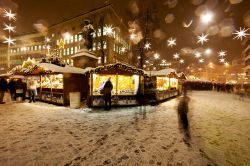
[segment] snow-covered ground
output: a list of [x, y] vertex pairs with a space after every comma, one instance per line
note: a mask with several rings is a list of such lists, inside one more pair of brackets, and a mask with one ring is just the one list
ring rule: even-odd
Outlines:
[[156, 106], [125, 108], [114, 109], [110, 111], [99, 110], [81, 109], [74, 110], [68, 108], [55, 106], [43, 103], [8, 103], [0, 106], [0, 165], [76, 165], [144, 165], [209, 165], [247, 165], [250, 161], [249, 157], [250, 151], [249, 137], [250, 113], [246, 108], [250, 109], [250, 102], [235, 100], [232, 95], [213, 92], [191, 92], [190, 97], [188, 117], [191, 125], [190, 130], [191, 137], [190, 142], [187, 142], [178, 122], [177, 108], [180, 98], [173, 99]]

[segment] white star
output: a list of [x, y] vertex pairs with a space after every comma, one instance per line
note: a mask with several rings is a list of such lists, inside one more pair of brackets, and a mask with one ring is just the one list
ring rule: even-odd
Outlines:
[[178, 59], [179, 58], [179, 54], [177, 53], [176, 52], [173, 56], [174, 59]]
[[14, 46], [14, 43], [15, 39], [12, 39], [9, 35], [8, 39], [7, 37], [3, 37], [5, 38], [5, 42], [4, 40], [3, 43], [8, 43], [8, 45], [9, 47], [12, 43]]
[[126, 50], [126, 48], [124, 47], [123, 48], [122, 46], [121, 51], [123, 54]]
[[204, 59], [199, 59], [199, 63], [204, 63]]
[[179, 61], [182, 65], [184, 62], [184, 60], [182, 59]]
[[200, 58], [201, 57], [201, 53], [199, 52], [195, 52], [195, 56], [196, 58]]
[[220, 58], [221, 56], [222, 58], [226, 55], [226, 51], [225, 51], [222, 50], [218, 52]]
[[13, 18], [14, 22], [16, 19], [16, 14], [11, 12], [11, 10], [9, 10], [9, 12], [6, 10], [4, 10], [4, 14], [3, 17], [8, 17], [8, 18], [10, 22]]
[[110, 36], [113, 34], [113, 29], [115, 29], [111, 26], [113, 25], [105, 25], [104, 30], [104, 34]]
[[151, 48], [151, 43], [147, 42], [146, 43], [144, 47], [144, 49], [148, 50], [149, 49]]
[[160, 57], [161, 56], [157, 53], [155, 53], [154, 56], [155, 59], [159, 59]]
[[5, 26], [3, 30], [6, 30], [10, 32], [8, 33], [12, 32], [15, 32], [15, 27], [10, 24], [11, 25], [7, 25], [5, 22], [4, 25]]
[[226, 61], [224, 60], [226, 59], [223, 58], [219, 59], [220, 64], [221, 63], [224, 63]]
[[171, 47], [176, 45], [176, 39], [171, 37], [171, 39], [170, 37], [167, 41], [169, 47], [170, 46]]
[[198, 40], [197, 43], [201, 43], [203, 46], [203, 43], [208, 41], [210, 39], [206, 38], [208, 37], [208, 34], [204, 35], [203, 33], [199, 36], [197, 36]]
[[236, 35], [233, 39], [237, 38], [235, 39], [241, 39], [242, 41], [242, 38], [248, 36], [246, 35], [250, 35], [250, 34], [246, 33], [249, 29], [250, 28], [247, 29], [243, 28], [242, 30], [240, 26], [240, 30], [235, 32], [236, 33], [232, 33]]

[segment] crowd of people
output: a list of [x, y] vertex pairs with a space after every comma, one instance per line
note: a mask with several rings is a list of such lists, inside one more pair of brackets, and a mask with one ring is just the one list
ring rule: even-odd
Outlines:
[[[29, 102], [35, 102], [35, 97], [37, 93], [37, 84], [35, 80], [28, 80], [27, 83], [25, 79], [17, 78], [10, 78], [7, 82], [7, 79], [3, 77], [0, 77], [0, 104], [4, 104], [5, 103], [4, 99], [4, 98], [8, 98], [8, 93], [10, 97], [11, 102], [12, 101], [20, 100], [25, 101], [27, 92], [29, 93]], [[9, 100], [7, 99], [5, 99], [5, 100]]]

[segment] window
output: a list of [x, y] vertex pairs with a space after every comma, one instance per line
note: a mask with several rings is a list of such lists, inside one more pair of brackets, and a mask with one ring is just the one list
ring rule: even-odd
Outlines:
[[34, 50], [36, 51], [37, 50], [37, 46], [34, 46]]
[[98, 28], [97, 36], [100, 37], [101, 35], [101, 30], [102, 29]]
[[96, 51], [96, 43], [93, 43], [93, 51]]
[[107, 49], [107, 42], [105, 41], [103, 41], [103, 49]]
[[78, 41], [81, 41], [82, 40], [82, 36], [80, 35], [78, 35]]
[[114, 43], [113, 47], [113, 51], [116, 51], [116, 45]]
[[10, 53], [13, 53], [13, 49], [10, 49]]
[[98, 57], [98, 64], [101, 64], [101, 57]]
[[63, 49], [63, 54], [65, 57], [66, 53], [66, 49]]
[[71, 49], [70, 54], [74, 54], [74, 47], [72, 47], [71, 46], [70, 51]]
[[65, 55], [70, 55], [70, 48], [67, 48], [67, 54]]
[[72, 63], [70, 63], [72, 67], [74, 65], [74, 61], [72, 59], [69, 61]]
[[98, 42], [97, 49], [98, 50], [102, 49], [101, 48], [101, 42]]
[[41, 45], [40, 46], [39, 44], [38, 49], [41, 50]]
[[74, 35], [74, 41], [77, 42], [78, 40], [78, 35]]
[[77, 53], [78, 49], [77, 45], [76, 47], [75, 45], [75, 53]]
[[92, 34], [93, 38], [97, 37], [96, 36], [96, 32], [95, 30]]
[[74, 41], [74, 36], [71, 36], [70, 41], [72, 44]]

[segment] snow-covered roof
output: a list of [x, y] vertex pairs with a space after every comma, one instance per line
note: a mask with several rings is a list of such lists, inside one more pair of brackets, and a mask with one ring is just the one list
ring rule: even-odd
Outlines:
[[0, 77], [8, 77], [12, 75], [10, 73], [6, 73], [4, 74], [0, 74]]
[[170, 74], [171, 73], [175, 73], [176, 75], [176, 71], [174, 69], [168, 68], [170, 69], [164, 69], [156, 71], [145, 71], [143, 72], [149, 76], [166, 76]]
[[71, 56], [71, 58], [74, 58], [84, 56], [89, 57], [94, 59], [98, 59], [93, 53], [85, 49], [82, 49], [78, 51], [75, 55]]
[[46, 70], [53, 71], [51, 72], [58, 73], [69, 73], [80, 74], [84, 74], [87, 70], [75, 67], [72, 67], [67, 65], [64, 67], [63, 67], [49, 63], [36, 63], [36, 65], [42, 67]]

